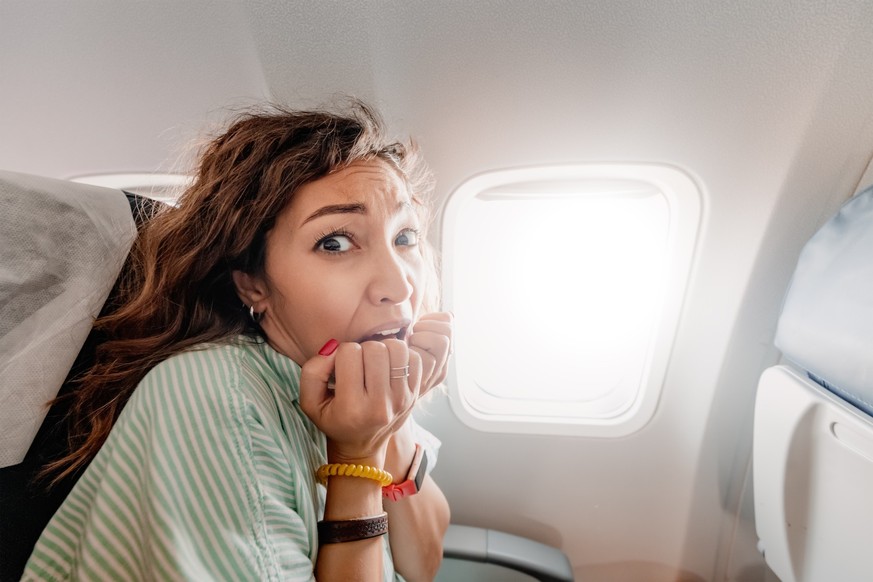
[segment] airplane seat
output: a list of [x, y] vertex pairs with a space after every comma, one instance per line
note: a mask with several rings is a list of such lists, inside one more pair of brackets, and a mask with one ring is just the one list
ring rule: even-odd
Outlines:
[[51, 489], [36, 476], [46, 462], [58, 457], [66, 445], [66, 401], [58, 402], [49, 409], [45, 403], [72, 390], [72, 379], [89, 367], [101, 334], [91, 329], [94, 317], [111, 309], [113, 288], [139, 225], [151, 213], [153, 201], [117, 190], [4, 171], [0, 173], [0, 247], [3, 256], [0, 272], [0, 464], [0, 581], [18, 580], [37, 537], [75, 483], [79, 475], [70, 476]]
[[810, 240], [801, 253], [783, 305], [775, 340], [787, 363], [766, 369], [760, 379], [755, 406], [753, 457], [753, 482], [756, 526], [765, 561], [782, 582], [838, 580], [848, 582], [870, 579], [870, 551], [873, 547], [873, 186], [852, 197]]
[[[37, 539], [82, 472], [72, 475], [50, 489], [37, 476], [42, 467], [65, 449], [68, 426], [65, 421], [68, 404], [63, 400], [47, 408], [46, 403], [73, 390], [74, 380], [92, 364], [96, 347], [105, 338], [91, 327], [95, 316], [108, 314], [115, 306], [115, 286], [136, 231], [162, 203], [118, 190], [0, 170], [0, 250], [0, 428], [0, 582], [18, 581]], [[507, 573], [545, 581], [573, 581], [569, 560], [560, 550], [502, 532], [452, 524], [446, 535], [445, 550], [448, 565], [442, 579], [489, 580], [508, 581]], [[495, 567], [481, 575], [475, 571], [477, 564]]]

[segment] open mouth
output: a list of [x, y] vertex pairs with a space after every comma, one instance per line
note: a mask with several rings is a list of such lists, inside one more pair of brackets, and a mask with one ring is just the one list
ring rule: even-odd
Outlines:
[[357, 341], [361, 343], [369, 341], [383, 341], [387, 339], [397, 339], [403, 341], [407, 334], [407, 327], [402, 327], [398, 328], [383, 330], [362, 338]]

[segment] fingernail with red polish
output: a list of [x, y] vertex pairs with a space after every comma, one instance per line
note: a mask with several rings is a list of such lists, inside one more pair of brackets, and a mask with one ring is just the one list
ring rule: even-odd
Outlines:
[[331, 339], [318, 351], [319, 355], [326, 356], [330, 355], [338, 348], [339, 343], [336, 339]]

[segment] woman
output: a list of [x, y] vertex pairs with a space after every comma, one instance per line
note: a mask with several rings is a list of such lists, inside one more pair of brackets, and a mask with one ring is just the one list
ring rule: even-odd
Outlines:
[[24, 579], [82, 578], [86, 579], [391, 580], [395, 572], [410, 580], [432, 580], [441, 560], [441, 541], [450, 517], [445, 497], [426, 473], [439, 442], [413, 423], [410, 413], [418, 398], [444, 379], [451, 340], [451, 315], [442, 313], [423, 314], [435, 279], [424, 236], [429, 175], [412, 147], [387, 141], [377, 116], [361, 103], [349, 113], [271, 111], [245, 115], [204, 149], [193, 183], [174, 208], [153, 217], [137, 241], [120, 309], [98, 324], [111, 334], [72, 405], [81, 440], [71, 454], [50, 468], [64, 475], [91, 464], [41, 536], [28, 563]]

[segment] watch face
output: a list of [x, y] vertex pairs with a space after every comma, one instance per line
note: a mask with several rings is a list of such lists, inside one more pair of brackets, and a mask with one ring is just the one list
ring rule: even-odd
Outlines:
[[414, 480], [416, 491], [419, 491], [427, 474], [428, 458], [426, 453], [422, 449], [421, 460], [418, 469], [414, 476]]
[[383, 497], [396, 501], [415, 494], [419, 491], [427, 474], [428, 460], [423, 448], [417, 444], [415, 455], [405, 480], [401, 483], [394, 483], [382, 488]]

